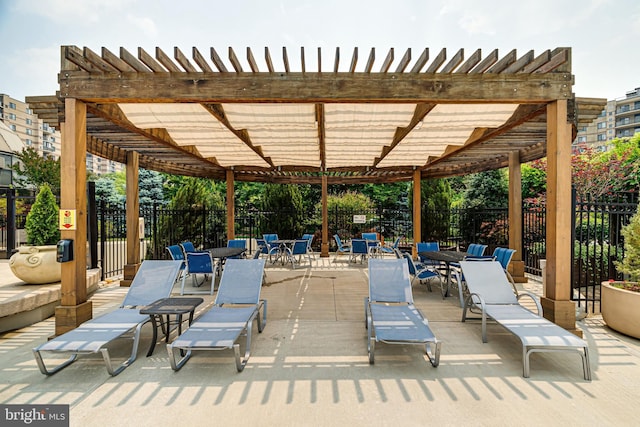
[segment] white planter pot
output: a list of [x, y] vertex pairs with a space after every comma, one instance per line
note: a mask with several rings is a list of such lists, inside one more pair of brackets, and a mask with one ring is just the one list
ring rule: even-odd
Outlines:
[[601, 287], [601, 312], [604, 320], [608, 327], [622, 333], [636, 338], [640, 338], [640, 293], [618, 288], [611, 286], [610, 282], [602, 282]]
[[10, 259], [9, 264], [13, 274], [21, 280], [28, 284], [40, 284], [60, 282], [61, 278], [61, 265], [56, 261], [57, 249], [56, 245], [49, 245], [47, 246], [21, 246], [18, 250]]

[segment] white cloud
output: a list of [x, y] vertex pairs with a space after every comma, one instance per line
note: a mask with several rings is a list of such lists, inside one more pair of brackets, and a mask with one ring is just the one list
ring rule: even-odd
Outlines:
[[128, 14], [127, 17], [127, 22], [132, 25], [138, 28], [143, 32], [145, 36], [150, 37], [154, 37], [158, 35], [158, 30], [154, 20], [148, 17], [138, 17]]

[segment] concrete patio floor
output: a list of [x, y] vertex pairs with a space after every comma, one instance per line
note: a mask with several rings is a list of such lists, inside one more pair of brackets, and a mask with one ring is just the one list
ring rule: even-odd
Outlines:
[[[363, 307], [363, 299], [367, 294], [367, 264], [349, 264], [346, 257], [317, 259], [312, 269], [268, 266], [262, 296], [268, 300], [268, 324], [261, 335], [254, 327], [252, 355], [244, 372], [237, 373], [231, 351], [197, 352], [180, 372], [172, 372], [164, 344], [159, 343], [152, 357], [144, 357], [151, 340], [151, 327], [145, 325], [137, 361], [116, 377], [109, 376], [100, 355], [81, 356], [78, 361], [50, 378], [40, 374], [30, 350], [54, 333], [53, 318], [0, 336], [0, 403], [21, 404], [69, 404], [71, 426], [211, 425], [221, 423], [290, 426], [375, 426], [400, 425], [534, 426], [543, 425], [618, 426], [638, 424], [636, 401], [640, 393], [640, 341], [611, 332], [597, 315], [578, 322], [589, 344], [593, 381], [584, 381], [580, 358], [576, 353], [536, 353], [531, 356], [531, 379], [523, 378], [520, 341], [495, 324], [488, 325], [488, 343], [482, 344], [478, 321], [460, 322], [461, 309], [455, 296], [442, 300], [437, 289], [430, 293], [424, 285], [414, 285], [414, 298], [442, 344], [440, 367], [431, 367], [420, 346], [376, 345], [376, 364], [368, 364]], [[118, 306], [127, 289], [109, 285], [93, 294], [94, 315]], [[128, 342], [113, 345], [114, 355], [125, 355]], [[540, 284], [531, 282], [524, 287], [539, 292]], [[207, 295], [202, 310], [212, 299]]]

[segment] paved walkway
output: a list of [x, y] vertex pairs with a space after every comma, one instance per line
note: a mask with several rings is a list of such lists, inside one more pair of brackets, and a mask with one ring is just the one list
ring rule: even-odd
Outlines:
[[[377, 345], [375, 366], [368, 363], [362, 301], [367, 292], [367, 266], [348, 264], [344, 256], [338, 261], [320, 259], [312, 269], [268, 267], [262, 296], [268, 300], [268, 323], [262, 335], [254, 329], [253, 354], [244, 372], [237, 374], [231, 352], [198, 352], [180, 372], [172, 372], [164, 347], [159, 344], [153, 356], [144, 357], [152, 331], [145, 325], [138, 360], [117, 377], [109, 377], [100, 356], [86, 356], [50, 378], [40, 374], [30, 350], [53, 333], [53, 318], [0, 336], [0, 403], [70, 404], [71, 426], [212, 425], [218, 423], [273, 426], [422, 426], [426, 425], [509, 426], [612, 426], [637, 425], [637, 398], [640, 394], [640, 342], [617, 334], [606, 328], [598, 316], [578, 322], [590, 346], [593, 382], [583, 380], [580, 357], [571, 353], [532, 355], [531, 379], [522, 378], [521, 346], [515, 338], [496, 325], [489, 325], [489, 343], [481, 343], [479, 323], [460, 323], [461, 310], [455, 297], [442, 300], [437, 291], [430, 293], [421, 284], [414, 287], [415, 302], [429, 318], [431, 327], [442, 342], [441, 366], [433, 369], [418, 346]], [[96, 314], [117, 307], [127, 289], [107, 285], [92, 296]], [[115, 344], [113, 350], [123, 356], [125, 345]]]

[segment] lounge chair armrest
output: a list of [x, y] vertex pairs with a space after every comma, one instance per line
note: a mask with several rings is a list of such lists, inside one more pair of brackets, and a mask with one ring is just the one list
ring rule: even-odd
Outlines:
[[538, 297], [532, 293], [528, 291], [522, 291], [518, 293], [517, 298], [519, 302], [521, 298], [525, 296], [531, 298], [536, 305], [537, 313], [540, 316], [544, 315], [543, 314], [542, 308], [540, 303]]

